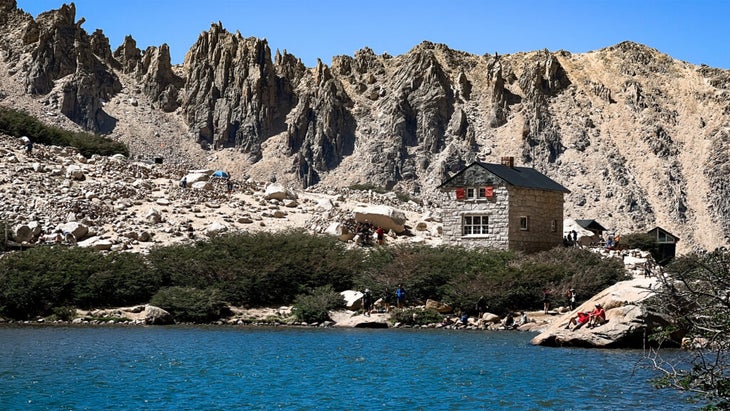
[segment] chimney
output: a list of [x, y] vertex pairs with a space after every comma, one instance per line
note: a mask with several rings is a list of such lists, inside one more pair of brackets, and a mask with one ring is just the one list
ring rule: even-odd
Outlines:
[[512, 156], [508, 157], [501, 157], [501, 165], [511, 168], [514, 168], [514, 157], [510, 157]]

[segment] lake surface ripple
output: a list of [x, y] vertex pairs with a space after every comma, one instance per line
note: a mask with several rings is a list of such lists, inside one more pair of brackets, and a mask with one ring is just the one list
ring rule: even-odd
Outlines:
[[647, 380], [657, 375], [644, 362], [642, 350], [611, 350], [548, 348], [529, 345], [532, 334], [517, 332], [456, 331], [203, 327], [133, 327], [0, 327], [0, 410], [274, 410], [608, 410], [699, 409], [672, 390], [655, 390]]

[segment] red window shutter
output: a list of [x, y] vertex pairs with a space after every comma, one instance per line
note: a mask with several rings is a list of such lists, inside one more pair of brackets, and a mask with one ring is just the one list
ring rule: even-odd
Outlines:
[[486, 187], [485, 188], [485, 197], [493, 197], [494, 195], [494, 193], [493, 186], [488, 186]]
[[461, 200], [465, 199], [465, 189], [463, 188], [458, 188], [455, 190], [456, 194], [456, 198], [457, 200]]

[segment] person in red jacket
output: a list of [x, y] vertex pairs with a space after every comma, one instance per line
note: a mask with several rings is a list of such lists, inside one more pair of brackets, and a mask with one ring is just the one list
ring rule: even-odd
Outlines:
[[575, 316], [571, 317], [568, 324], [566, 325], [565, 329], [570, 329], [570, 325], [576, 324], [572, 331], [574, 331], [580, 328], [584, 325], [589, 322], [590, 318], [590, 313], [584, 312], [578, 312]]
[[596, 326], [601, 325], [606, 322], [606, 318], [605, 311], [601, 304], [595, 304], [595, 309], [591, 312], [588, 327], [591, 328]]
[[383, 245], [384, 241], [384, 229], [380, 226], [378, 226], [376, 230], [377, 240], [378, 245]]

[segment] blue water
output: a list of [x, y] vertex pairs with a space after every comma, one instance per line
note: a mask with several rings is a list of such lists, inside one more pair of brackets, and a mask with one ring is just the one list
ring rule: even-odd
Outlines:
[[642, 351], [570, 349], [535, 347], [528, 343], [533, 334], [514, 332], [457, 331], [200, 327], [96, 327], [0, 327], [0, 410], [274, 410], [607, 410], [698, 409], [671, 390], [655, 390], [646, 380], [657, 374], [642, 365]]

